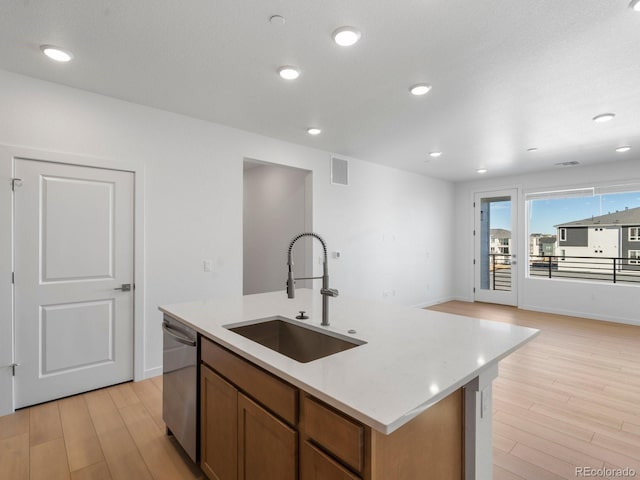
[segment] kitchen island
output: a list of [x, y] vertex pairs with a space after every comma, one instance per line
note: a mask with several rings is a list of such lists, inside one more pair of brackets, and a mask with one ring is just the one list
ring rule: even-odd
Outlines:
[[[294, 453], [282, 459], [301, 479], [360, 478], [367, 480], [433, 478], [459, 478], [484, 480], [492, 478], [491, 399], [491, 382], [497, 375], [498, 362], [537, 335], [538, 330], [419, 309], [398, 307], [340, 296], [331, 300], [330, 327], [321, 327], [321, 298], [317, 292], [301, 288], [293, 300], [281, 292], [163, 306], [160, 311], [196, 330], [202, 337], [201, 400], [202, 434], [204, 441], [214, 425], [218, 435], [228, 417], [237, 418], [237, 429], [231, 424], [226, 425], [230, 439], [213, 441], [217, 446], [237, 443], [242, 448], [251, 448], [252, 438], [245, 438], [249, 427], [248, 420], [262, 405], [273, 422], [281, 422], [280, 433], [271, 430], [265, 437], [291, 444]], [[353, 348], [306, 363], [301, 363], [231, 331], [226, 327], [279, 316], [332, 334], [352, 338], [361, 344]], [[229, 478], [248, 478], [246, 470], [278, 456], [263, 444], [270, 458], [238, 460], [237, 472], [231, 464]], [[268, 391], [273, 380], [277, 382], [264, 400], [253, 390], [264, 382]], [[201, 457], [205, 474], [219, 476], [208, 463], [204, 444]], [[217, 409], [224, 403], [228, 411], [207, 414], [206, 409], [215, 404]], [[337, 438], [346, 442], [346, 452], [332, 443]], [[213, 402], [205, 396], [208, 392], [222, 395]], [[304, 310], [310, 319], [294, 320]], [[350, 434], [358, 444], [349, 451]], [[258, 418], [256, 425], [266, 425], [266, 420]], [[239, 458], [235, 446], [231, 457]]]

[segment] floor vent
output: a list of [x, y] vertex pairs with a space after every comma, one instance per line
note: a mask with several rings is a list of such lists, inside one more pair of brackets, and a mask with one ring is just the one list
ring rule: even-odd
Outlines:
[[349, 185], [348, 165], [348, 161], [343, 159], [332, 157], [331, 160], [331, 183], [338, 185]]

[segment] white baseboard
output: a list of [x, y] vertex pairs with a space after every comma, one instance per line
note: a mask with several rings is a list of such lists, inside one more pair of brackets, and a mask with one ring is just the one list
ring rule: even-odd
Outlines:
[[450, 301], [455, 300], [455, 298], [453, 297], [445, 297], [443, 298], [426, 302], [410, 306], [413, 308], [421, 309], [425, 308]]
[[162, 375], [163, 371], [162, 365], [157, 367], [149, 368], [144, 370], [144, 378], [142, 379], [146, 379]]
[[454, 297], [450, 300], [457, 301], [472, 303], [474, 302], [474, 299], [472, 297], [464, 296], [458, 296]]
[[609, 322], [640, 326], [640, 320], [607, 315], [607, 316], [595, 314], [588, 312], [570, 310], [545, 308], [537, 305], [521, 305], [517, 307], [522, 310], [526, 310], [563, 315], [577, 317]]

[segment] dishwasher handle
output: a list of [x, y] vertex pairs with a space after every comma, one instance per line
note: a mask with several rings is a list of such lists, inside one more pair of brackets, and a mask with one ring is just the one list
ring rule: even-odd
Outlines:
[[195, 340], [179, 334], [177, 330], [171, 328], [168, 322], [164, 321], [162, 327], [164, 332], [165, 332], [172, 337], [178, 342], [191, 347], [195, 347], [197, 344]]

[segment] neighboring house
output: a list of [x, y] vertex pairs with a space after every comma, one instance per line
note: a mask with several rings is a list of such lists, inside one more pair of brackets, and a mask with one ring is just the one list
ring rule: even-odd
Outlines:
[[529, 254], [533, 256], [554, 256], [556, 251], [556, 235], [535, 233], [530, 235], [529, 240]]
[[504, 229], [490, 229], [490, 254], [494, 254], [511, 255], [511, 231]]
[[[603, 215], [557, 225], [558, 253], [562, 264], [563, 257], [590, 257], [593, 268], [598, 267], [594, 264], [613, 264], [612, 258], [623, 258], [616, 263], [617, 269], [630, 270], [640, 270], [640, 207], [637, 207]], [[563, 267], [567, 268], [570, 265], [567, 260]]]

